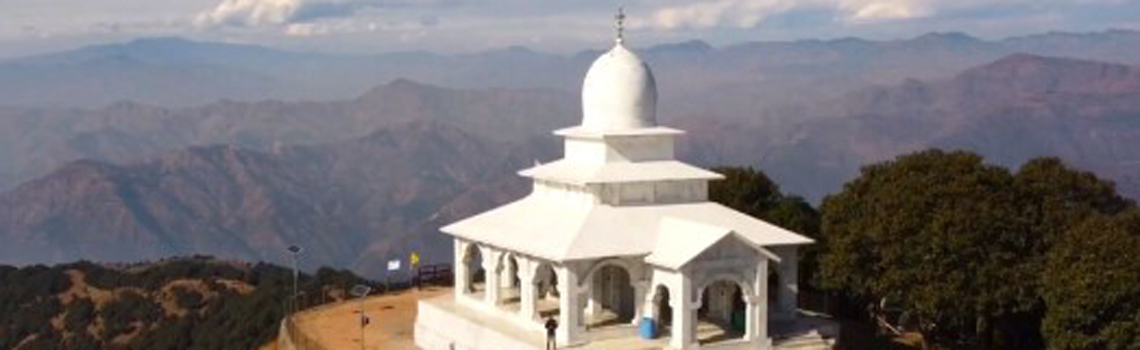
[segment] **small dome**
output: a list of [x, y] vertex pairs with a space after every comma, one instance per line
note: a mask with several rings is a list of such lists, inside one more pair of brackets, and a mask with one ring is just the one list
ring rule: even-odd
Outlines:
[[650, 69], [637, 55], [630, 51], [619, 41], [612, 50], [602, 55], [593, 63], [584, 80], [582, 93], [583, 113], [582, 128], [598, 131], [615, 131], [651, 127], [656, 126], [656, 110], [657, 94], [655, 80]]

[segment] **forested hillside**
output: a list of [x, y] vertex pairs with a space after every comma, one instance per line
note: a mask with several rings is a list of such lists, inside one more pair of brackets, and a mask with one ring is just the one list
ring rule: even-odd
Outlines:
[[[275, 338], [291, 294], [292, 271], [275, 265], [217, 261], [204, 257], [125, 265], [103, 265], [81, 262], [49, 267], [37, 265], [19, 268], [0, 265], [0, 349], [21, 350], [163, 349], [242, 350], [256, 349]], [[321, 269], [314, 275], [303, 275], [299, 284], [307, 297], [302, 306], [343, 299], [353, 284], [368, 282], [346, 271]]]

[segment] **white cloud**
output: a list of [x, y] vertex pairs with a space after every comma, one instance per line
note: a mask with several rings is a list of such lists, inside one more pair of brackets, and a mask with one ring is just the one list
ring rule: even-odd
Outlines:
[[[607, 44], [612, 34], [610, 19], [617, 4], [611, 0], [542, 1], [528, 0], [193, 0], [164, 1], [144, 0], [46, 0], [24, 1], [0, 0], [0, 56], [70, 48], [76, 45], [119, 41], [148, 36], [186, 36], [201, 40], [241, 40], [254, 43], [289, 45], [294, 48], [355, 52], [405, 50], [468, 51], [522, 44], [546, 51], [567, 52]], [[1130, 14], [1140, 10], [1140, 0], [622, 0], [631, 17], [629, 22], [631, 42], [641, 46], [699, 38], [719, 45], [749, 40], [778, 40], [814, 37], [857, 36], [880, 39], [910, 37], [930, 31], [963, 31], [989, 38], [1036, 33], [1048, 30], [1089, 31], [1113, 27], [1138, 28]], [[763, 30], [739, 30], [758, 27]]]
[[328, 34], [329, 32], [329, 27], [325, 25], [312, 23], [294, 23], [285, 27], [285, 34], [289, 36], [298, 37], [307, 37]]
[[230, 25], [242, 25], [252, 27], [268, 25], [279, 25], [287, 23], [296, 15], [301, 8], [302, 4], [301, 0], [224, 0], [211, 10], [200, 13], [195, 19], [194, 23], [199, 26]]
[[927, 18], [957, 12], [983, 11], [987, 9], [1016, 7], [1025, 8], [1027, 12], [1034, 8], [1058, 8], [1075, 5], [1118, 4], [1125, 0], [902, 0], [697, 0], [683, 2], [675, 1], [663, 6], [656, 6], [647, 19], [637, 23], [645, 27], [667, 30], [683, 28], [702, 29], [721, 27], [735, 27], [746, 28], [755, 26], [765, 19], [798, 10], [834, 11], [836, 23], [861, 24]]
[[649, 26], [660, 29], [692, 28], [699, 29], [718, 27], [753, 27], [766, 18], [796, 10], [814, 9], [831, 10], [837, 12], [837, 19], [852, 22], [867, 22], [919, 18], [931, 14], [929, 5], [934, 0], [707, 0], [694, 3], [659, 8], [652, 13], [648, 22]]
[[251, 27], [282, 26], [298, 23], [310, 23], [323, 20], [351, 19], [371, 10], [414, 9], [440, 8], [454, 5], [459, 0], [223, 0], [210, 9], [199, 13], [195, 18], [195, 24], [200, 27], [225, 25]]
[[850, 0], [840, 3], [838, 7], [845, 16], [845, 20], [856, 22], [870, 22], [890, 20], [908, 19], [924, 17], [931, 14], [928, 7], [916, 0]]

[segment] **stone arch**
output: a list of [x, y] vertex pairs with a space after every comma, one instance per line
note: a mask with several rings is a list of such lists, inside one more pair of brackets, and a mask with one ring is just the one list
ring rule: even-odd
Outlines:
[[719, 328], [719, 332], [703, 336], [698, 340], [702, 344], [746, 337], [748, 304], [746, 299], [753, 294], [751, 284], [747, 283], [747, 279], [735, 274], [725, 273], [715, 275], [705, 279], [698, 285], [697, 296], [700, 307], [697, 312], [697, 321], [712, 324]]
[[483, 267], [483, 260], [485, 255], [482, 247], [475, 243], [466, 243], [463, 248], [462, 262], [468, 271], [466, 284], [468, 289], [463, 292], [468, 293], [476, 293], [484, 291], [486, 278], [486, 273]]
[[529, 260], [524, 266], [529, 274], [531, 280], [522, 282], [528, 284], [530, 289], [527, 303], [524, 307], [532, 308], [533, 312], [532, 317], [537, 317], [543, 319], [560, 314], [560, 300], [562, 296], [559, 284], [558, 270], [554, 268], [554, 264], [550, 262], [539, 260]]
[[539, 262], [535, 264], [531, 264], [533, 267], [532, 276], [534, 276], [532, 283], [537, 287], [538, 299], [542, 299], [546, 297], [553, 297], [557, 298], [560, 294], [559, 292], [557, 272], [551, 263], [547, 262]]
[[631, 272], [619, 264], [605, 264], [592, 273], [589, 280], [590, 286], [590, 300], [592, 321], [599, 324], [624, 323], [631, 323], [636, 313], [636, 296]]
[[635, 264], [625, 259], [617, 258], [605, 258], [594, 263], [587, 271], [583, 278], [578, 282], [583, 285], [584, 285], [593, 279], [595, 273], [607, 266], [617, 266], [622, 268], [629, 274], [631, 281], [635, 281], [640, 280], [640, 271]]
[[521, 284], [520, 273], [521, 275], [521, 268], [516, 254], [509, 252], [505, 252], [499, 256], [498, 273], [500, 274], [506, 271], [508, 278], [500, 285], [503, 287], [509, 287], [518, 288]]
[[696, 292], [697, 302], [703, 298], [703, 293], [709, 285], [716, 282], [725, 280], [733, 282], [739, 288], [741, 288], [743, 295], [755, 295], [755, 292], [752, 287], [747, 278], [740, 274], [726, 273], [721, 273], [701, 279], [697, 286]]
[[498, 256], [498, 264], [494, 275], [498, 280], [500, 302], [507, 304], [517, 303], [521, 301], [521, 285], [522, 281], [520, 276], [522, 273], [520, 264], [516, 255], [510, 252], [505, 252]]

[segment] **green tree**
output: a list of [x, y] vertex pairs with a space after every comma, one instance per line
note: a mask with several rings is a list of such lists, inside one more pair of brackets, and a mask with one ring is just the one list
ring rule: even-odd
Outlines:
[[766, 174], [751, 167], [718, 167], [711, 170], [725, 176], [723, 180], [711, 182], [709, 186], [709, 199], [756, 217], [761, 217], [778, 203], [783, 196], [778, 186]]
[[1049, 255], [1047, 269], [1044, 275], [1045, 292], [1044, 298], [1048, 308], [1043, 329], [1050, 350], [1089, 350], [1096, 349], [1115, 350], [1140, 349], [1140, 210], [1132, 210], [1116, 216], [1096, 215], [1063, 235]]
[[76, 298], [67, 306], [64, 321], [64, 326], [66, 330], [75, 333], [85, 333], [87, 329], [94, 321], [96, 313], [95, 305], [91, 299], [87, 298]]
[[1019, 198], [1020, 218], [1027, 231], [1032, 233], [1035, 239], [1019, 242], [1017, 249], [1025, 252], [1020, 264], [1009, 266], [1010, 274], [1020, 281], [1029, 281], [1012, 296], [1031, 304], [1030, 310], [1020, 316], [1001, 319], [998, 324], [1019, 341], [1018, 348], [1043, 348], [1045, 340], [1042, 336], [1041, 324], [1046, 312], [1046, 306], [1042, 297], [1043, 289], [1041, 271], [1046, 270], [1045, 261], [1049, 252], [1059, 246], [1058, 240], [1091, 216], [1102, 215], [1114, 215], [1134, 206], [1133, 202], [1119, 195], [1112, 182], [1099, 178], [1093, 173], [1072, 168], [1059, 159], [1050, 157], [1033, 159], [1021, 166], [1014, 176], [1014, 184]]
[[900, 157], [895, 160], [865, 167], [860, 177], [846, 184], [842, 192], [825, 199], [822, 208], [826, 246], [820, 262], [820, 278], [823, 286], [868, 301], [886, 300], [906, 311], [928, 335], [954, 343], [972, 344], [979, 348], [988, 347], [995, 319], [1030, 308], [1032, 301], [1017, 298], [1026, 281], [1019, 280], [1006, 268], [1023, 260], [1021, 246], [1035, 238], [1019, 226], [1013, 176], [1004, 168], [985, 164], [980, 156], [971, 153], [930, 150]]
[[1045, 236], [1039, 251], [1043, 253], [1050, 247], [1053, 240], [1093, 214], [1115, 215], [1135, 205], [1134, 203], [1118, 194], [1113, 183], [1099, 178], [1094, 173], [1073, 169], [1057, 158], [1038, 158], [1029, 161], [1021, 167], [1015, 175], [1015, 184], [1021, 198], [1022, 216], [1031, 225], [1030, 229]]
[[[142, 264], [126, 269], [114, 269], [87, 262], [79, 262], [56, 266], [0, 267], [0, 315], [15, 315], [15, 317], [0, 317], [0, 349], [11, 349], [22, 343], [19, 349], [140, 349], [221, 350], [257, 348], [275, 337], [285, 310], [283, 302], [291, 294], [292, 270], [264, 263], [251, 265], [213, 261], [207, 257], [192, 257]], [[70, 287], [70, 275], [80, 271], [87, 282], [113, 292], [114, 297], [99, 307], [89, 298], [75, 298], [64, 304], [58, 295]], [[314, 293], [369, 282], [345, 270], [322, 269], [327, 282], [302, 274], [301, 284]], [[163, 290], [172, 290], [178, 306], [193, 311], [183, 315], [166, 315], [160, 303], [167, 294]], [[199, 281], [202, 290], [172, 285], [174, 281]], [[253, 289], [231, 288], [223, 279], [248, 283]], [[113, 340], [124, 334], [132, 334], [124, 344]], [[55, 320], [63, 320], [63, 329], [54, 329]], [[93, 326], [103, 331], [93, 335], [86, 331]]]
[[789, 196], [782, 193], [778, 185], [762, 172], [750, 167], [719, 167], [712, 170], [725, 176], [723, 180], [711, 182], [709, 186], [709, 200], [716, 202], [790, 230], [811, 237], [819, 236], [819, 212], [802, 198], [797, 196]]
[[820, 281], [825, 287], [867, 302], [886, 300], [917, 320], [927, 334], [952, 344], [981, 348], [1044, 348], [1039, 325], [1046, 309], [1042, 279], [1047, 253], [1070, 242], [1058, 239], [1091, 216], [1113, 215], [1135, 205], [1117, 194], [1112, 183], [1098, 178], [1094, 174], [1070, 168], [1057, 158], [1037, 158], [1026, 163], [1014, 174], [1003, 168], [985, 164], [981, 157], [973, 153], [927, 150], [863, 168], [861, 176], [847, 184], [842, 192], [825, 199], [822, 208], [823, 253], [820, 259]]
[[[712, 170], [725, 176], [724, 180], [710, 182], [709, 193], [710, 200], [727, 206], [799, 234], [812, 238], [818, 238], [820, 229], [820, 214], [813, 206], [801, 197], [783, 194], [776, 183], [761, 171], [748, 167], [719, 167]], [[815, 244], [800, 249], [799, 281], [801, 286], [807, 287], [804, 292], [812, 292], [817, 257], [820, 247]]]

